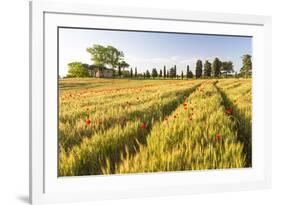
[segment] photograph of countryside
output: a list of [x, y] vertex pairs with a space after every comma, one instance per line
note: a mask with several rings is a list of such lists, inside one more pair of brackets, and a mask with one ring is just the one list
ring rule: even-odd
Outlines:
[[58, 177], [73, 176], [141, 173], [247, 168], [252, 167], [252, 38], [247, 36], [234, 36], [180, 33], [92, 29], [70, 28], [59, 28], [58, 43]]

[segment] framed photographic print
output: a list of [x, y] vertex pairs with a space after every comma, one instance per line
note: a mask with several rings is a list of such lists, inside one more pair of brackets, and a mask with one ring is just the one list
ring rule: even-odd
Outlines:
[[53, 202], [63, 202], [181, 194], [244, 190], [270, 187], [271, 181], [271, 18], [262, 16], [179, 11], [155, 9], [144, 9], [100, 6], [94, 5], [41, 2], [30, 2], [30, 181], [30, 199], [33, 204]]

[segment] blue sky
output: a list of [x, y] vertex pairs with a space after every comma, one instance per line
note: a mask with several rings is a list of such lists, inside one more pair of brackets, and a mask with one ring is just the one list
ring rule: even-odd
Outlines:
[[223, 61], [230, 60], [233, 62], [235, 71], [239, 71], [242, 64], [241, 56], [245, 54], [252, 54], [252, 37], [205, 35], [167, 33], [146, 32], [110, 31], [106, 30], [78, 29], [60, 28], [59, 33], [59, 74], [64, 77], [67, 73], [67, 64], [74, 61], [80, 61], [84, 63], [92, 64], [90, 55], [85, 49], [95, 44], [100, 44], [106, 46], [111, 45], [124, 52], [124, 58], [133, 68], [137, 67], [138, 72], [143, 72], [148, 69], [150, 70], [155, 67], [159, 70], [163, 68], [164, 64], [168, 68], [177, 65], [177, 73], [180, 74], [182, 70], [186, 72], [186, 66], [189, 65], [191, 70], [195, 71], [195, 64], [198, 59], [204, 61], [208, 59], [211, 63], [216, 56]]

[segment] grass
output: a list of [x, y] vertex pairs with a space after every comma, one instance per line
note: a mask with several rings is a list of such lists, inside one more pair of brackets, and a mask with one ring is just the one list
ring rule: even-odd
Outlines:
[[[251, 81], [242, 79], [200, 80], [151, 80], [103, 79], [66, 79], [59, 82], [60, 91], [59, 96], [59, 176], [73, 176], [103, 174], [151, 172], [210, 169], [251, 167], [251, 110]], [[229, 108], [234, 111], [230, 114], [226, 112]]]

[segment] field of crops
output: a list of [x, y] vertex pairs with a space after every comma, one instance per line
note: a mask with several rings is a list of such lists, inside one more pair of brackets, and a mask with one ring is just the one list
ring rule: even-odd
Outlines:
[[252, 160], [251, 155], [251, 104], [251, 79], [169, 80], [139, 80], [117, 79], [59, 79], [59, 176], [72, 176], [153, 172], [191, 170], [251, 167]]

